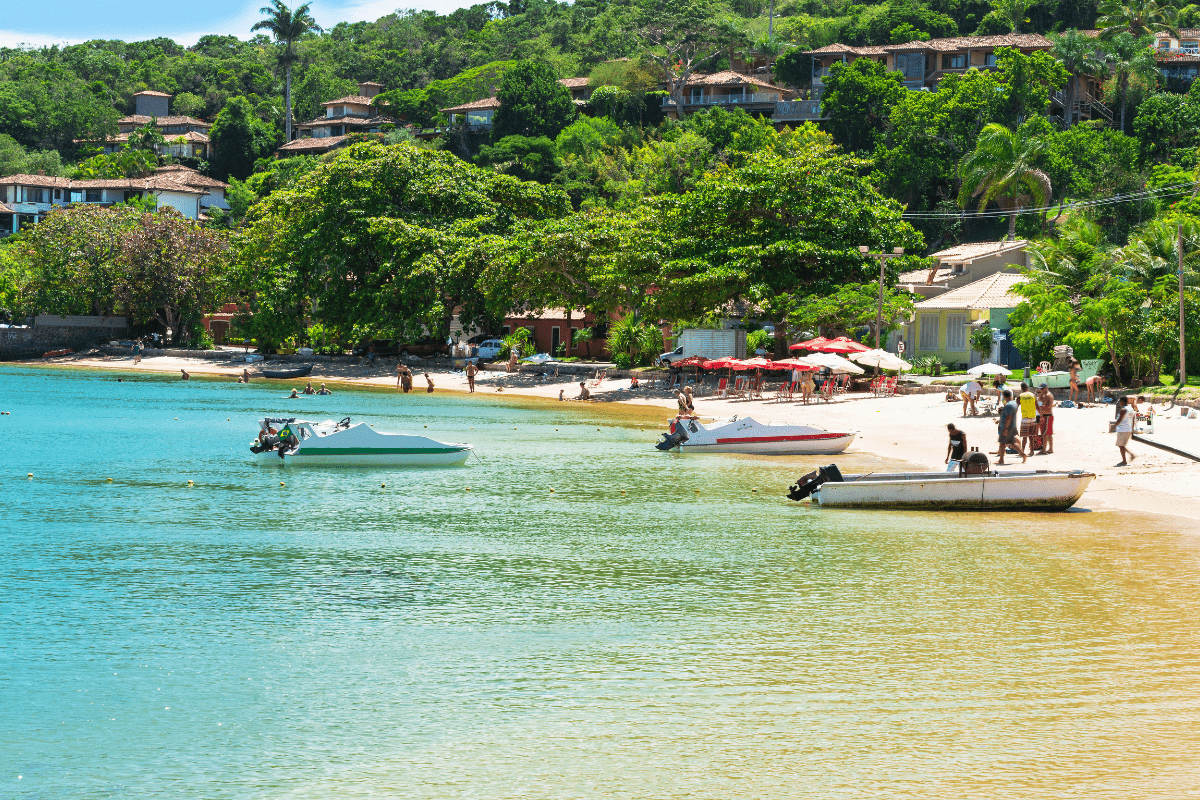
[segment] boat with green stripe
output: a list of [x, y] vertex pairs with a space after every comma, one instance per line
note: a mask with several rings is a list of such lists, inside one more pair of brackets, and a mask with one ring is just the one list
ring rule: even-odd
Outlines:
[[380, 432], [365, 423], [354, 424], [348, 417], [338, 422], [330, 420], [315, 422], [290, 418], [265, 418], [260, 421], [259, 435], [251, 445], [251, 450], [262, 462], [293, 466], [450, 466], [463, 465], [473, 449], [469, 444], [442, 442], [422, 435]]

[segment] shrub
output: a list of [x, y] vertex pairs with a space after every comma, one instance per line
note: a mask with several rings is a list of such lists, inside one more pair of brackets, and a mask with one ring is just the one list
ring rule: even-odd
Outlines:
[[748, 351], [756, 351], [760, 349], [769, 349], [772, 342], [772, 336], [765, 330], [760, 329], [747, 334], [746, 341]]

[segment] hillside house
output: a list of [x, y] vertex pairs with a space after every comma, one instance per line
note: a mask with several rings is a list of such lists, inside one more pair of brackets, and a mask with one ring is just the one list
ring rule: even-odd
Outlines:
[[899, 275], [898, 285], [917, 295], [919, 299], [929, 299], [990, 276], [998, 272], [1020, 273], [1028, 264], [1027, 242], [1023, 240], [1011, 241], [1004, 240], [997, 242], [979, 242], [962, 244], [936, 252], [927, 257], [936, 262], [932, 268], [909, 271]]
[[167, 141], [157, 149], [160, 155], [178, 158], [187, 157], [206, 159], [210, 156], [210, 142], [208, 134], [212, 126], [207, 122], [183, 115], [170, 115], [168, 107], [171, 94], [153, 91], [142, 91], [134, 94], [135, 113], [117, 120], [118, 132], [115, 136], [102, 140], [77, 140], [81, 144], [91, 144], [100, 148], [103, 153], [112, 153], [123, 149], [134, 131], [153, 121], [156, 129]]
[[380, 133], [384, 125], [396, 125], [396, 120], [379, 112], [375, 99], [383, 90], [383, 84], [368, 81], [359, 84], [359, 94], [346, 96], [322, 103], [324, 112], [321, 116], [295, 126], [298, 138], [281, 146], [278, 151], [281, 155], [314, 154], [324, 153], [346, 144], [349, 136], [358, 133]]
[[757, 116], [771, 117], [775, 112], [777, 104], [790, 98], [793, 93], [788, 89], [774, 85], [762, 78], [728, 70], [710, 74], [694, 74], [688, 78], [683, 90], [682, 109], [678, 108], [674, 99], [665, 97], [663, 103], [667, 110], [667, 115], [677, 119], [681, 114], [689, 114], [716, 105], [736, 105]]
[[1180, 28], [1177, 37], [1168, 31], [1156, 34], [1154, 42], [1155, 58], [1161, 74], [1169, 81], [1179, 81], [1181, 86], [1188, 85], [1196, 78], [1200, 67], [1200, 29], [1192, 28]]
[[1012, 368], [1025, 367], [1023, 356], [1008, 343], [1009, 315], [1022, 299], [1011, 290], [1015, 285], [1025, 280], [1023, 275], [1005, 272], [996, 272], [990, 276], [964, 285], [916, 304], [914, 317], [905, 327], [905, 339], [910, 344], [905, 357], [936, 356], [943, 364], [973, 366], [985, 362], [981, 355], [971, 350], [971, 332], [986, 324], [993, 330], [993, 349], [987, 360]]

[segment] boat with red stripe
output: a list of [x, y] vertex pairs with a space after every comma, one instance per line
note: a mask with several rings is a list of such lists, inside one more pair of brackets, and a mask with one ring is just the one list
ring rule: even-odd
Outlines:
[[672, 419], [669, 431], [656, 446], [660, 450], [678, 449], [682, 452], [731, 453], [777, 455], [809, 455], [842, 453], [857, 436], [857, 431], [830, 431], [814, 426], [785, 423], [761, 422], [749, 417], [735, 418], [704, 423], [694, 419]]

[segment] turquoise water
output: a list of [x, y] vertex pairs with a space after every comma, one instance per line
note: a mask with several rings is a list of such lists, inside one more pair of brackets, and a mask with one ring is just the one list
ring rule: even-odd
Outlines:
[[[636, 417], [597, 407], [516, 404], [509, 398], [340, 391], [331, 397], [284, 400], [282, 387], [149, 377], [0, 367], [0, 459], [0, 798], [297, 798], [360, 797], [473, 798], [1183, 797], [1200, 787], [1200, 539], [1176, 521], [1109, 513], [974, 515], [875, 514], [802, 508], [781, 498], [785, 485], [817, 460], [668, 455], [652, 450], [655, 433]], [[475, 444], [481, 456], [462, 468], [435, 470], [299, 470], [256, 464], [246, 448], [265, 412], [357, 419]], [[861, 455], [838, 460], [852, 468], [879, 464]]]

